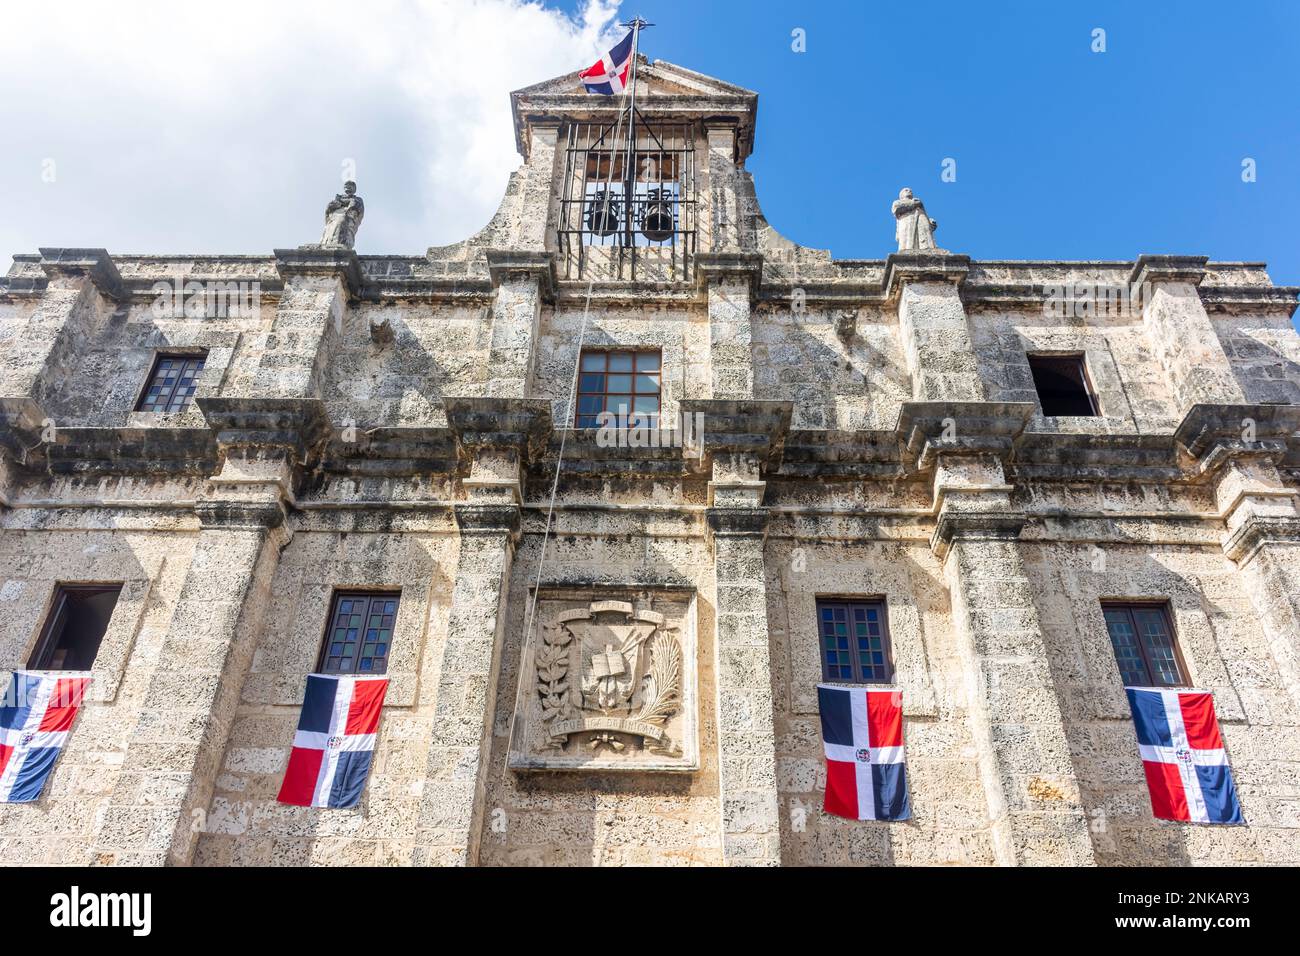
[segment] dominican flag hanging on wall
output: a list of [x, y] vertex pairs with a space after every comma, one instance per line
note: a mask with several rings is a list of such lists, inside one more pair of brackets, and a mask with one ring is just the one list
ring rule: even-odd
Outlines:
[[592, 66], [578, 74], [588, 93], [610, 95], [622, 93], [627, 84], [629, 68], [631, 61], [634, 33], [630, 30], [626, 37]]
[[1204, 823], [1237, 824], [1244, 822], [1217, 722], [1212, 696], [1208, 692], [1126, 687], [1149, 791], [1154, 816], [1163, 819]]
[[901, 692], [897, 690], [872, 690], [860, 687], [842, 687], [818, 684], [818, 697], [827, 770], [824, 812], [856, 820], [908, 820], [911, 816], [904, 758]]
[[278, 798], [279, 802], [303, 806], [338, 808], [352, 808], [358, 803], [368, 778], [382, 706], [388, 684], [385, 677], [318, 675], [308, 675], [305, 697], [285, 776]]
[[0, 803], [32, 802], [38, 799], [66, 741], [91, 678], [83, 674], [47, 674], [25, 671], [16, 671], [0, 704]]

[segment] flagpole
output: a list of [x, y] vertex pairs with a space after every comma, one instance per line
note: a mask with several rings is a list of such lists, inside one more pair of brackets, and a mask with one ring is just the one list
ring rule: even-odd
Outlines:
[[639, 48], [639, 30], [648, 24], [638, 15], [628, 25], [633, 29], [633, 41], [631, 49], [628, 118], [628, 136], [627, 155], [625, 164], [626, 180], [625, 206], [626, 210], [626, 242], [628, 246], [634, 245], [632, 221], [635, 196], [633, 167], [635, 143], [635, 102], [637, 79], [637, 56]]

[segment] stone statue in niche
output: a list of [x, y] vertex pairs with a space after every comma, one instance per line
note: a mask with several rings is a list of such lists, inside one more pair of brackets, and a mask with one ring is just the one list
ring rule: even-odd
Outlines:
[[896, 236], [899, 252], [917, 252], [922, 251], [945, 252], [935, 246], [934, 233], [937, 229], [937, 222], [929, 217], [921, 200], [915, 198], [910, 188], [903, 188], [899, 194], [899, 198], [892, 203], [891, 210], [896, 219]]
[[354, 247], [357, 231], [364, 215], [364, 204], [361, 198], [356, 195], [356, 183], [348, 180], [344, 186], [344, 192], [335, 196], [328, 205], [325, 214], [325, 224], [320, 245], [327, 247], [341, 247], [350, 249]]

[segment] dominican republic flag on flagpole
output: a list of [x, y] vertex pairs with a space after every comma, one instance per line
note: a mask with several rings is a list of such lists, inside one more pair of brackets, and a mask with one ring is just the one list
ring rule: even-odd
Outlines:
[[904, 758], [901, 692], [897, 690], [874, 690], [818, 684], [818, 697], [827, 770], [824, 812], [856, 820], [908, 820], [911, 816]]
[[5, 696], [0, 701], [0, 803], [32, 802], [38, 799], [66, 741], [91, 678], [87, 675], [49, 674], [16, 670]]
[[388, 684], [385, 677], [318, 675], [308, 675], [305, 697], [284, 780], [278, 796], [279, 802], [303, 806], [338, 808], [352, 808], [358, 803], [368, 778], [382, 706]]
[[1163, 819], [1204, 823], [1237, 824], [1244, 822], [1217, 722], [1212, 696], [1208, 692], [1132, 687], [1126, 687], [1148, 786], [1154, 816]]
[[583, 71], [579, 75], [588, 93], [611, 95], [622, 93], [626, 86], [632, 54], [634, 31], [629, 31], [626, 37], [591, 67]]

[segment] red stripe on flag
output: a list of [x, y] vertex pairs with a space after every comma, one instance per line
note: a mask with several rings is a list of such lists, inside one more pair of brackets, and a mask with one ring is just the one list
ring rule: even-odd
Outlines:
[[14, 751], [13, 747], [0, 744], [0, 774], [2, 774]]
[[1222, 749], [1223, 745], [1214, 709], [1212, 695], [1208, 693], [1179, 693], [1178, 698], [1189, 743], [1193, 749]]
[[38, 729], [42, 732], [56, 732], [70, 730], [83, 697], [85, 688], [89, 682], [89, 678], [60, 678], [56, 683]]
[[294, 747], [291, 752], [283, 783], [277, 799], [283, 803], [304, 806], [311, 806], [324, 754], [323, 750]]
[[867, 691], [867, 713], [871, 747], [898, 747], [903, 745], [903, 725], [901, 703], [901, 693], [897, 691]]
[[357, 680], [354, 685], [353, 695], [348, 712], [344, 733], [348, 735], [373, 734], [377, 732], [382, 704], [385, 697], [388, 681], [384, 680]]
[[1190, 814], [1180, 773], [1177, 764], [1152, 761], [1143, 761], [1154, 817], [1162, 819], [1190, 821]]
[[856, 820], [859, 816], [858, 793], [855, 764], [850, 762], [827, 760], [827, 774], [824, 810], [827, 813]]

